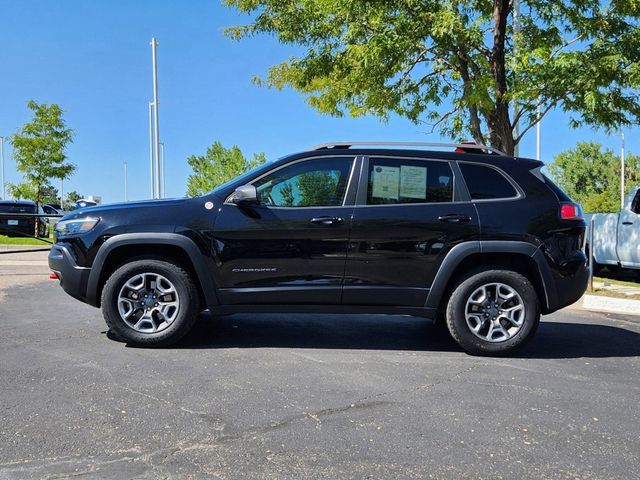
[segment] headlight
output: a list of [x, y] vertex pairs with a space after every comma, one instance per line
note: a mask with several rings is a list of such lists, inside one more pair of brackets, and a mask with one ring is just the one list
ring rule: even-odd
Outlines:
[[55, 225], [55, 231], [58, 236], [64, 236], [85, 233], [89, 231], [99, 222], [98, 218], [85, 217], [87, 218], [82, 218], [60, 221]]

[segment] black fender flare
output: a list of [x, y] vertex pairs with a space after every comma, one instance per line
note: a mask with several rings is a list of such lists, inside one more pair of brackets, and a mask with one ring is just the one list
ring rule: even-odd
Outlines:
[[204, 300], [208, 307], [219, 304], [217, 298], [211, 273], [206, 268], [206, 259], [194, 241], [183, 235], [175, 233], [150, 233], [129, 233], [116, 235], [106, 240], [99, 249], [94, 259], [88, 280], [86, 298], [88, 303], [97, 307], [101, 303], [98, 294], [101, 286], [99, 284], [105, 262], [112, 251], [117, 248], [128, 245], [170, 245], [179, 247], [186, 253], [192, 264], [197, 276], [195, 280], [199, 282], [205, 297]]
[[456, 269], [464, 259], [471, 255], [481, 253], [515, 253], [525, 255], [533, 259], [537, 267], [545, 297], [540, 300], [544, 306], [543, 310], [548, 310], [550, 306], [556, 304], [556, 293], [551, 286], [554, 282], [551, 270], [540, 247], [523, 241], [490, 240], [488, 241], [469, 241], [455, 245], [446, 255], [434, 279], [425, 303], [426, 308], [437, 309], [452, 277]]

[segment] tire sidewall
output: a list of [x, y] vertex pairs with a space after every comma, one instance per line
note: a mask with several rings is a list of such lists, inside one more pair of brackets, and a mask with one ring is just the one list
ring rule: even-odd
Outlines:
[[[531, 338], [538, 327], [540, 316], [540, 306], [534, 287], [526, 278], [515, 272], [503, 270], [490, 270], [475, 274], [460, 283], [450, 298], [447, 310], [447, 324], [452, 335], [464, 349], [470, 353], [482, 355], [504, 355], [510, 353], [523, 346], [525, 342]], [[525, 308], [525, 317], [523, 325], [515, 335], [507, 340], [500, 342], [488, 342], [476, 336], [468, 327], [465, 316], [466, 304], [471, 294], [479, 287], [485, 284], [494, 282], [505, 284], [514, 289], [521, 297]]]
[[[102, 308], [106, 322], [115, 335], [130, 343], [142, 345], [164, 345], [175, 342], [185, 334], [194, 322], [197, 314], [197, 297], [188, 275], [181, 269], [172, 264], [157, 260], [142, 260], [132, 262], [117, 269], [108, 280], [104, 288], [102, 296]], [[120, 292], [125, 283], [134, 276], [142, 273], [153, 273], [162, 275], [170, 281], [175, 287], [180, 303], [178, 314], [174, 321], [166, 328], [160, 332], [154, 333], [146, 333], [138, 332], [126, 323], [121, 317], [118, 310], [117, 301]]]

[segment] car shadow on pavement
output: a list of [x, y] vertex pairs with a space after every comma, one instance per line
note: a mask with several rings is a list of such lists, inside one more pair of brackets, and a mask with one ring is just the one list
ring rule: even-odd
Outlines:
[[[373, 315], [253, 314], [240, 314], [213, 318], [205, 312], [189, 334], [173, 348], [188, 349], [261, 348], [266, 347], [287, 348], [340, 349], [430, 351], [462, 352], [458, 346], [449, 335], [445, 328], [433, 325], [430, 320], [403, 316]], [[521, 358], [537, 358], [628, 357], [640, 356], [640, 334], [626, 328], [592, 323], [582, 323], [543, 321], [533, 340], [515, 356]]]

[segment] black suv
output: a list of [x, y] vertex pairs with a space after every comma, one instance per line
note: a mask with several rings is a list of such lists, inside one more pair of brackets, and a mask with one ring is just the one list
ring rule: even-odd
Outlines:
[[418, 315], [446, 323], [454, 339], [467, 351], [476, 354], [504, 354], [522, 345], [535, 332], [541, 316], [579, 300], [589, 280], [583, 245], [585, 226], [580, 207], [542, 174], [540, 161], [509, 157], [483, 146], [462, 145], [453, 152], [400, 148], [398, 144], [365, 148], [357, 142], [324, 145], [269, 163], [232, 180], [202, 197], [120, 204], [79, 209], [64, 217], [56, 226], [56, 241], [48, 260], [67, 294], [101, 309], [112, 333], [132, 344], [156, 346], [174, 343], [189, 331], [200, 311], [208, 308], [214, 315], [241, 312], [325, 312]]

